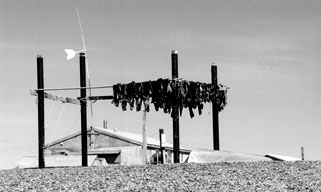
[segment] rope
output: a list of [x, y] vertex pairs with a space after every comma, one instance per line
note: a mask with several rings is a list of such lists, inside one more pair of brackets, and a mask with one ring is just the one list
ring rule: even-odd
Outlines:
[[[66, 90], [72, 90], [87, 89], [100, 89], [109, 88], [113, 88], [113, 85], [97, 86], [91, 86], [89, 81], [89, 86], [87, 87], [74, 87], [58, 88], [51, 88], [37, 89], [33, 90], [36, 91], [51, 91]], [[180, 81], [183, 79], [181, 78], [177, 78], [175, 79], [172, 80]], [[139, 83], [143, 83], [141, 82], [136, 82]]]
[[66, 105], [63, 103], [62, 102], [63, 106], [59, 114], [56, 124], [58, 126], [60, 123], [60, 119], [61, 121], [62, 114], [64, 110]]
[[48, 116], [46, 112], [45, 115], [45, 129], [48, 129], [49, 125], [49, 119], [51, 118], [54, 107], [55, 102], [53, 101], [55, 100], [52, 100], [50, 109], [48, 114]]
[[69, 135], [74, 128], [80, 117], [80, 113], [79, 112], [75, 120], [72, 125], [68, 131], [67, 135]]
[[50, 140], [48, 141], [52, 141], [54, 138], [58, 127], [60, 123], [61, 117], [66, 105], [64, 104], [66, 103], [62, 103], [63, 107], [62, 107], [58, 116], [58, 118], [56, 122], [56, 126], [54, 126], [53, 131], [53, 132], [50, 136]]
[[107, 85], [109, 86], [99, 86], [83, 87], [75, 87], [59, 88], [49, 88], [39, 89], [35, 89], [35, 91], [51, 91], [66, 90], [73, 90], [88, 89], [101, 89], [106, 88], [110, 88], [114, 87], [111, 85]]

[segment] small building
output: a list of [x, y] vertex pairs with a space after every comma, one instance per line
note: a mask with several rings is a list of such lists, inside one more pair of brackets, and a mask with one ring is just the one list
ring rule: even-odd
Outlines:
[[[137, 134], [120, 131], [116, 129], [113, 130], [105, 128], [92, 127], [87, 130], [88, 152], [88, 166], [104, 166], [116, 164], [125, 165], [139, 165], [143, 164], [143, 138], [141, 134]], [[69, 166], [81, 166], [81, 131], [75, 133], [54, 141], [45, 145], [45, 161], [46, 167]], [[161, 158], [164, 158], [164, 163], [173, 163], [173, 144], [165, 142], [162, 143], [163, 157], [161, 157], [160, 148], [160, 141], [156, 138], [146, 137], [147, 147], [147, 162], [150, 164], [157, 164], [161, 162]], [[18, 163], [17, 167], [21, 168], [32, 167], [38, 167], [38, 157], [23, 157], [21, 161]], [[184, 148], [180, 148], [180, 162], [184, 162], [190, 154], [191, 150]]]

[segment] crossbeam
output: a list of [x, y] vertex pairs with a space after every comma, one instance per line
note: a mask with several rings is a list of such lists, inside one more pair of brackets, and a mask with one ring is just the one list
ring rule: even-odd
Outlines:
[[[64, 103], [68, 103], [80, 105], [80, 101], [76, 99], [68, 97], [54, 95], [46, 92], [44, 92], [44, 98], [50, 99], [56, 101], [60, 101]], [[38, 94], [36, 90], [30, 90], [30, 95], [37, 96], [38, 96]]]
[[78, 100], [91, 100], [95, 102], [95, 101], [100, 100], [111, 100], [115, 98], [111, 95], [107, 95], [105, 96], [89, 96], [85, 98], [77, 97]]
[[86, 98], [89, 100], [110, 100], [114, 98], [112, 95], [108, 95], [106, 96], [90, 96]]

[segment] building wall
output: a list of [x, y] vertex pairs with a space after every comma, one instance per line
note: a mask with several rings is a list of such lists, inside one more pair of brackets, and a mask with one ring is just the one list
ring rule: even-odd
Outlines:
[[129, 146], [138, 146], [134, 144], [126, 141], [120, 140], [122, 139], [114, 138], [106, 135], [100, 134], [96, 134], [98, 135], [94, 135], [94, 148], [111, 147]]
[[130, 146], [126, 147], [122, 147], [121, 150], [121, 164], [124, 165], [141, 165], [142, 163], [142, 146]]
[[[161, 153], [159, 149], [152, 149], [148, 150], [148, 157], [150, 158], [149, 163], [153, 164], [157, 164], [161, 163]], [[164, 159], [164, 163], [174, 163], [173, 156], [173, 151], [171, 150], [165, 150], [163, 151]], [[180, 163], [184, 163], [188, 157], [189, 155], [189, 153], [182, 153], [181, 151], [179, 158], [180, 156]], [[158, 155], [158, 159], [157, 157]]]
[[[93, 151], [102, 149], [103, 150], [115, 150], [117, 149], [121, 151], [116, 163], [119, 163], [123, 165], [139, 165], [143, 164], [142, 155], [142, 146], [137, 144], [131, 143], [132, 142], [122, 140], [122, 139], [94, 132], [92, 135], [88, 135], [88, 151]], [[79, 155], [81, 151], [81, 135], [79, 135], [57, 144], [56, 144], [47, 148], [48, 155]], [[148, 147], [147, 152], [147, 162], [149, 163], [156, 164], [160, 162], [160, 153], [158, 149], [153, 147]], [[168, 150], [164, 150], [165, 163], [173, 163], [173, 156], [172, 151]], [[184, 162], [188, 155], [189, 154], [180, 154], [180, 162]], [[157, 162], [157, 155], [158, 159], [159, 162]]]
[[[53, 154], [65, 152], [68, 153], [80, 153], [81, 149], [81, 135], [77, 135], [79, 136], [76, 136], [60, 143], [58, 143], [47, 148], [47, 150], [50, 150]], [[87, 140], [88, 138], [88, 142], [89, 140], [89, 136], [88, 136]]]
[[[89, 134], [87, 137], [87, 143], [88, 149], [93, 148], [115, 147], [132, 146], [138, 146], [134, 144], [120, 139], [101, 134], [94, 134], [91, 138]], [[74, 137], [60, 143], [54, 145], [47, 148], [47, 150], [50, 150], [52, 154], [61, 153], [80, 153], [81, 149], [81, 135], [79, 135]]]

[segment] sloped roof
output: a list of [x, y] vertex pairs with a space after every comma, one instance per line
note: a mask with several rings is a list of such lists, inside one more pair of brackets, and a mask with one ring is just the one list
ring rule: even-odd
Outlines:
[[225, 162], [232, 162], [247, 161], [245, 162], [252, 161], [272, 161], [269, 158], [257, 155], [240, 153], [225, 151], [220, 150], [220, 151], [215, 150], [203, 149], [194, 149], [196, 150], [192, 150], [189, 157], [186, 161], [188, 163], [204, 163]]
[[[81, 133], [81, 131], [77, 131], [79, 132], [76, 132], [67, 136], [64, 137], [56, 140], [49, 143], [45, 144], [45, 148], [47, 148], [60, 143], [73, 138], [79, 136]], [[87, 135], [88, 133], [90, 130], [91, 129], [87, 129]]]
[[301, 159], [294, 157], [287, 156], [281, 155], [272, 154], [268, 154], [264, 156], [272, 159], [276, 161], [301, 161]]
[[[87, 134], [93, 131], [103, 135], [109, 136], [114, 138], [122, 140], [135, 144], [139, 145], [143, 145], [143, 139], [141, 134], [138, 134], [120, 131], [116, 131], [109, 129], [102, 128], [96, 127], [92, 127], [88, 129], [87, 130]], [[77, 132], [62, 138], [46, 144], [45, 148], [55, 145], [78, 136], [82, 133], [79, 131]], [[157, 139], [149, 137], [146, 138], [147, 146], [147, 147], [158, 148], [160, 147], [160, 141]], [[167, 142], [163, 142], [161, 146], [167, 149], [171, 150], [173, 149], [173, 145], [172, 144]], [[185, 152], [190, 152], [190, 150], [186, 148], [180, 147], [180, 151]]]

